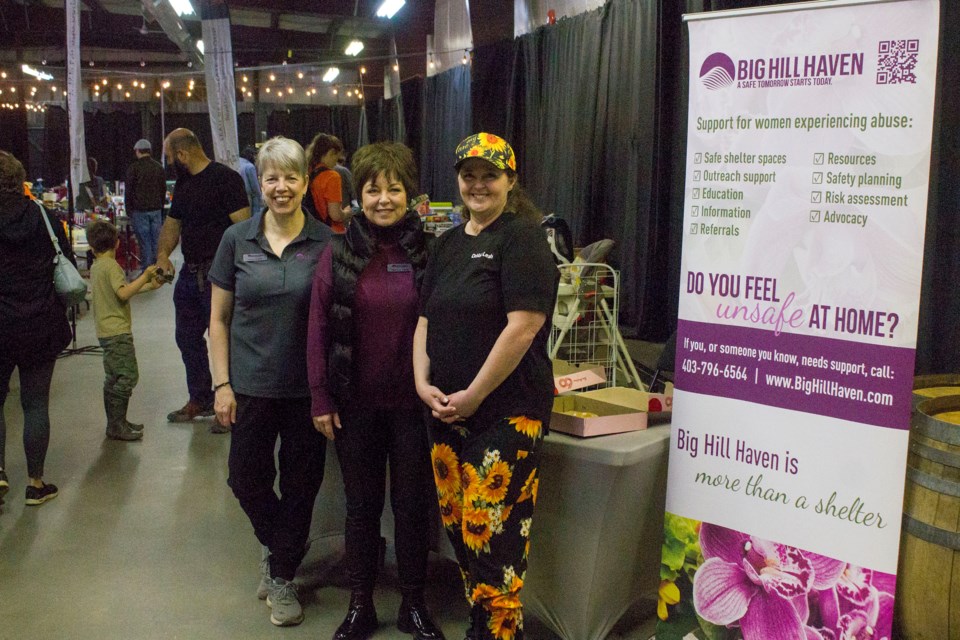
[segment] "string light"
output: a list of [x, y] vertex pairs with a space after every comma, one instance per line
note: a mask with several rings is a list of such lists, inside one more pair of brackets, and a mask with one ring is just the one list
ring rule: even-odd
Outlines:
[[276, 78], [275, 74], [271, 73], [269, 76], [270, 81], [273, 82], [277, 79]]
[[464, 49], [464, 54], [462, 60], [462, 64], [464, 65], [468, 64], [469, 59], [468, 56], [468, 51]]
[[394, 63], [393, 67], [393, 71], [398, 72], [399, 70], [399, 65], [398, 63]]
[[245, 75], [243, 75], [242, 78], [243, 83], [246, 84], [248, 81], [248, 77]]
[[366, 73], [366, 69], [365, 66], [361, 66], [359, 72], [360, 70], [360, 74], [364, 74]]
[[7, 74], [6, 71], [0, 71], [0, 78], [5, 79], [7, 78]]
[[299, 71], [297, 74], [298, 79], [303, 79], [304, 75], [302, 71]]

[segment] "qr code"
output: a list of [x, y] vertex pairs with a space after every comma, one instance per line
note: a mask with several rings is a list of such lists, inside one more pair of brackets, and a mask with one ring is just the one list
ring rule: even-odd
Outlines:
[[880, 41], [878, 55], [877, 78], [877, 84], [917, 83], [917, 77], [914, 72], [916, 68], [919, 48], [919, 39], [910, 40], [896, 40]]

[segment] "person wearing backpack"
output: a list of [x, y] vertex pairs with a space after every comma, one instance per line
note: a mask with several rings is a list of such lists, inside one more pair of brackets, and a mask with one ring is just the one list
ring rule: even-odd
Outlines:
[[333, 169], [344, 150], [342, 142], [335, 136], [324, 133], [318, 133], [307, 148], [306, 152], [310, 171], [309, 180], [309, 198], [304, 198], [303, 206], [304, 210], [329, 226], [335, 233], [343, 233], [351, 212], [349, 205], [342, 202], [342, 187], [340, 174]]

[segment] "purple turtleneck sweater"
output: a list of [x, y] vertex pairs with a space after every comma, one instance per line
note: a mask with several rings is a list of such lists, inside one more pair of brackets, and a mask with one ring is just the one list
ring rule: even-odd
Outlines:
[[[418, 300], [412, 266], [404, 251], [396, 244], [379, 247], [358, 279], [353, 309], [354, 335], [351, 397], [368, 407], [389, 408], [417, 401], [412, 364], [413, 335], [418, 321]], [[332, 245], [328, 245], [320, 257], [314, 277], [308, 327], [307, 354], [308, 376], [312, 400], [312, 416], [319, 416], [339, 411], [327, 387], [327, 353], [331, 341], [327, 315], [333, 297]]]

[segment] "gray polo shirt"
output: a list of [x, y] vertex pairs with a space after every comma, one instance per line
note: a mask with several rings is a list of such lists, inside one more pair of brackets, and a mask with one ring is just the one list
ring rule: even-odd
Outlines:
[[278, 256], [272, 252], [262, 230], [262, 215], [231, 225], [225, 232], [208, 274], [211, 283], [234, 294], [234, 304], [230, 332], [230, 379], [235, 392], [252, 396], [274, 398], [308, 397], [310, 393], [307, 377], [306, 360], [307, 328], [313, 276], [320, 255], [332, 234], [330, 228], [308, 215], [303, 230]]

